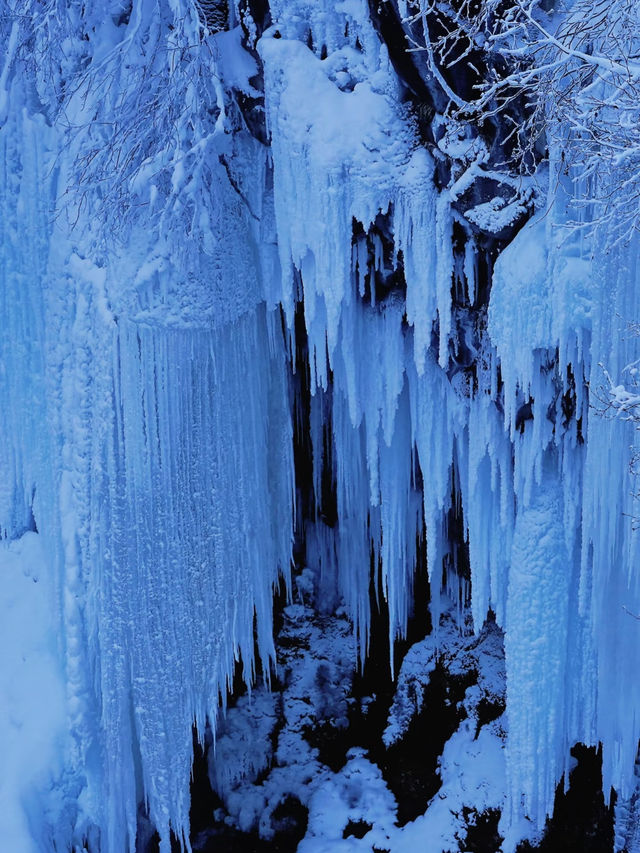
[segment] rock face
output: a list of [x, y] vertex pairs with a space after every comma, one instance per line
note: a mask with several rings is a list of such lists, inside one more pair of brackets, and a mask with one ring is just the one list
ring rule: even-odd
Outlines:
[[[22, 0], [0, 22], [6, 53], [0, 67], [0, 280], [0, 530], [13, 572], [34, 539], [51, 588], [46, 661], [59, 699], [46, 767], [35, 777], [12, 767], [14, 849], [67, 849], [106, 853], [172, 849], [370, 851], [554, 849], [637, 849], [640, 614], [632, 417], [609, 417], [637, 377], [638, 337], [626, 324], [640, 316], [636, 236], [624, 243], [571, 222], [588, 189], [571, 181], [559, 130], [549, 153], [532, 144], [521, 158], [507, 127], [525, 128], [532, 105], [516, 91], [504, 109], [473, 120], [450, 107], [483, 80], [509, 71], [496, 51], [460, 34], [439, 66], [406, 45], [429, 37], [445, 45], [453, 22], [462, 34], [477, 12], [473, 4], [443, 5], [411, 20], [412, 3], [314, 0], [146, 0], [43, 4]], [[0, 722], [8, 741], [19, 736], [26, 691], [14, 691]], [[574, 813], [577, 796], [591, 802], [584, 824]]]

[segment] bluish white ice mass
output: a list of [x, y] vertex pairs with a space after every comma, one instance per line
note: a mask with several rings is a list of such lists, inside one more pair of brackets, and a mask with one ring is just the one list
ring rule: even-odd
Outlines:
[[[270, 833], [268, 818], [283, 792], [294, 792], [310, 810], [302, 852], [456, 850], [461, 810], [499, 809], [503, 853], [541, 834], [575, 743], [602, 747], [602, 792], [616, 801], [616, 850], [640, 851], [636, 758], [640, 736], [640, 583], [635, 472], [634, 365], [640, 357], [640, 238], [613, 239], [607, 226], [583, 229], [599, 208], [573, 204], [594, 191], [588, 175], [576, 183], [566, 160], [561, 123], [530, 170], [511, 169], [484, 133], [447, 110], [446, 85], [429, 75], [423, 51], [407, 54], [401, 22], [415, 7], [400, 0], [279, 0], [225, 3], [208, 0], [1, 0], [0, 25], [0, 849], [16, 853], [61, 850], [134, 853], [141, 811], [159, 832], [161, 853], [169, 853], [171, 832], [188, 850], [192, 732], [218, 731], [217, 747], [209, 750], [210, 778], [238, 827]], [[328, 771], [302, 737], [306, 701], [319, 687], [303, 666], [288, 687], [285, 754], [274, 756], [265, 745], [273, 726], [274, 592], [280, 583], [290, 603], [285, 618], [303, 626], [310, 650], [330, 670], [336, 708], [345, 708], [353, 665], [369, 653], [373, 586], [388, 606], [388, 643], [404, 637], [413, 608], [414, 570], [426, 540], [431, 632], [405, 656], [384, 736], [387, 745], [400, 738], [442, 652], [453, 671], [478, 673], [463, 701], [467, 716], [447, 742], [439, 764], [442, 788], [422, 816], [398, 828], [394, 800], [372, 759], [353, 749], [341, 771]], [[503, 694], [507, 709], [497, 721], [475, 727], [474, 714], [483, 692]], [[307, 507], [294, 463], [294, 442], [312, 449]], [[238, 662], [251, 693], [223, 714]], [[371, 834], [343, 839], [342, 829], [350, 818], [368, 821]], [[305, 541], [305, 570], [292, 576], [294, 536]], [[242, 787], [275, 762], [277, 769], [256, 793]]]

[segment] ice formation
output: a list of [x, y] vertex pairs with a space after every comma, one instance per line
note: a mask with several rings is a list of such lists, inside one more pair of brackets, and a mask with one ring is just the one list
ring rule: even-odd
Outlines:
[[[37, 841], [21, 840], [24, 850], [88, 843], [107, 853], [134, 850], [138, 809], [144, 807], [168, 852], [171, 831], [188, 847], [192, 724], [203, 735], [225, 700], [238, 660], [249, 684], [261, 668], [267, 679], [273, 653], [271, 597], [281, 578], [289, 589], [294, 524], [306, 526], [307, 556], [344, 601], [362, 656], [369, 647], [371, 573], [389, 608], [389, 643], [404, 635], [412, 608], [414, 565], [425, 536], [435, 640], [445, 594], [470, 611], [478, 634], [490, 610], [505, 633], [508, 732], [501, 832], [512, 843], [524, 816], [541, 832], [574, 743], [603, 744], [603, 792], [618, 792], [618, 845], [632, 843], [640, 717], [640, 597], [632, 456], [637, 442], [633, 421], [607, 415], [608, 381], [625, 382], [640, 346], [629, 324], [639, 318], [638, 238], [609, 247], [606, 234], [566, 228], [574, 187], [556, 150], [535, 180], [496, 172], [483, 145], [434, 116], [438, 145], [424, 146], [396, 70], [365, 1], [272, 0], [264, 32], [255, 3], [239, 3], [217, 20], [218, 4], [103, 0], [91, 12], [61, 1], [36, 14], [26, 2], [12, 3], [0, 26], [6, 48], [0, 66], [0, 307], [0, 516], [5, 584], [11, 584], [10, 550], [38, 535], [55, 608], [56, 658], [62, 668], [69, 736], [59, 747]], [[313, 519], [296, 519], [292, 390], [296, 351], [308, 358], [315, 511]], [[530, 218], [488, 264], [484, 239]], [[467, 577], [450, 527], [460, 520], [470, 560]], [[376, 769], [356, 754], [345, 772], [372, 776]], [[490, 197], [465, 203], [481, 181], [491, 184]], [[326, 478], [335, 497], [335, 520], [327, 517]]]

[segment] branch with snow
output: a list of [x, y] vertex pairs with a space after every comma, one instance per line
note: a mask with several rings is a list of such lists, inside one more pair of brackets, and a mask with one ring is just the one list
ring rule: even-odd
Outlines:
[[[507, 133], [503, 142], [513, 145], [513, 158], [520, 169], [530, 170], [535, 163], [534, 150], [552, 141], [561, 154], [565, 172], [577, 186], [573, 226], [606, 226], [611, 244], [628, 241], [640, 222], [640, 6], [631, 0], [561, 3], [552, 8], [543, 0], [517, 0], [508, 4], [493, 0], [452, 4], [439, 0], [412, 0], [406, 22], [422, 24], [425, 42], [412, 48], [425, 51], [431, 71], [449, 101], [451, 112], [477, 123], [499, 117]], [[470, 70], [481, 62], [472, 96], [463, 96], [452, 81], [465, 79], [455, 70], [463, 61]]]
[[97, 240], [107, 242], [126, 238], [134, 221], [144, 215], [167, 233], [194, 235], [214, 228], [212, 200], [216, 193], [214, 175], [227, 142], [228, 104], [218, 70], [217, 46], [211, 29], [216, 3], [201, 4], [193, 0], [123, 3], [118, 0], [105, 0], [79, 8], [68, 0], [52, 0], [44, 5], [33, 0], [17, 0], [7, 19], [20, 33], [17, 59], [33, 78], [51, 120], [66, 132], [67, 144], [75, 162], [72, 174], [68, 176], [65, 213], [72, 224], [92, 219]]
[[616, 384], [605, 367], [601, 365], [607, 382], [606, 391], [603, 401], [605, 405], [605, 411], [612, 411], [616, 416], [623, 420], [637, 422], [640, 426], [640, 384], [638, 362], [636, 361], [626, 366], [622, 372], [629, 375], [631, 382], [631, 389], [622, 383]]

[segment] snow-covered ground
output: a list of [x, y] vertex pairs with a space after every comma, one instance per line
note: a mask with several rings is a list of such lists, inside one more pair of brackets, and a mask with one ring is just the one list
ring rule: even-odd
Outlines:
[[66, 688], [59, 630], [59, 607], [56, 588], [46, 570], [47, 565], [40, 538], [36, 533], [27, 532], [18, 540], [0, 543], [0, 849], [9, 853], [38, 853], [53, 849], [53, 836], [48, 825], [49, 811], [55, 809], [57, 781], [62, 770], [67, 745]]
[[[225, 805], [215, 817], [246, 832], [255, 829], [267, 840], [280, 828], [274, 813], [291, 797], [308, 809], [308, 823], [302, 827], [298, 853], [346, 853], [352, 851], [386, 850], [392, 853], [409, 853], [426, 848], [435, 852], [461, 849], [468, 832], [485, 819], [493, 820], [496, 834], [498, 817], [506, 803], [504, 650], [501, 630], [490, 620], [477, 637], [457, 621], [453, 605], [445, 609], [437, 632], [410, 646], [404, 657], [384, 726], [364, 734], [376, 696], [359, 696], [352, 685], [357, 665], [355, 645], [344, 614], [321, 615], [307, 602], [286, 606], [282, 630], [277, 639], [278, 681], [272, 692], [263, 687], [239, 699], [220, 722], [215, 748], [209, 753], [211, 783]], [[431, 676], [437, 665], [447, 684], [458, 679], [464, 686], [454, 709], [454, 733], [444, 742], [441, 757], [424, 754], [424, 767], [437, 760], [437, 793], [422, 804], [424, 814], [398, 824], [398, 800], [404, 793], [389, 774], [382, 742], [401, 755], [403, 739], [414, 719], [426, 727], [442, 713], [441, 706], [424, 704]], [[534, 826], [525, 822], [513, 830], [513, 843], [534, 834]], [[362, 744], [367, 738], [379, 743], [372, 756]]]

